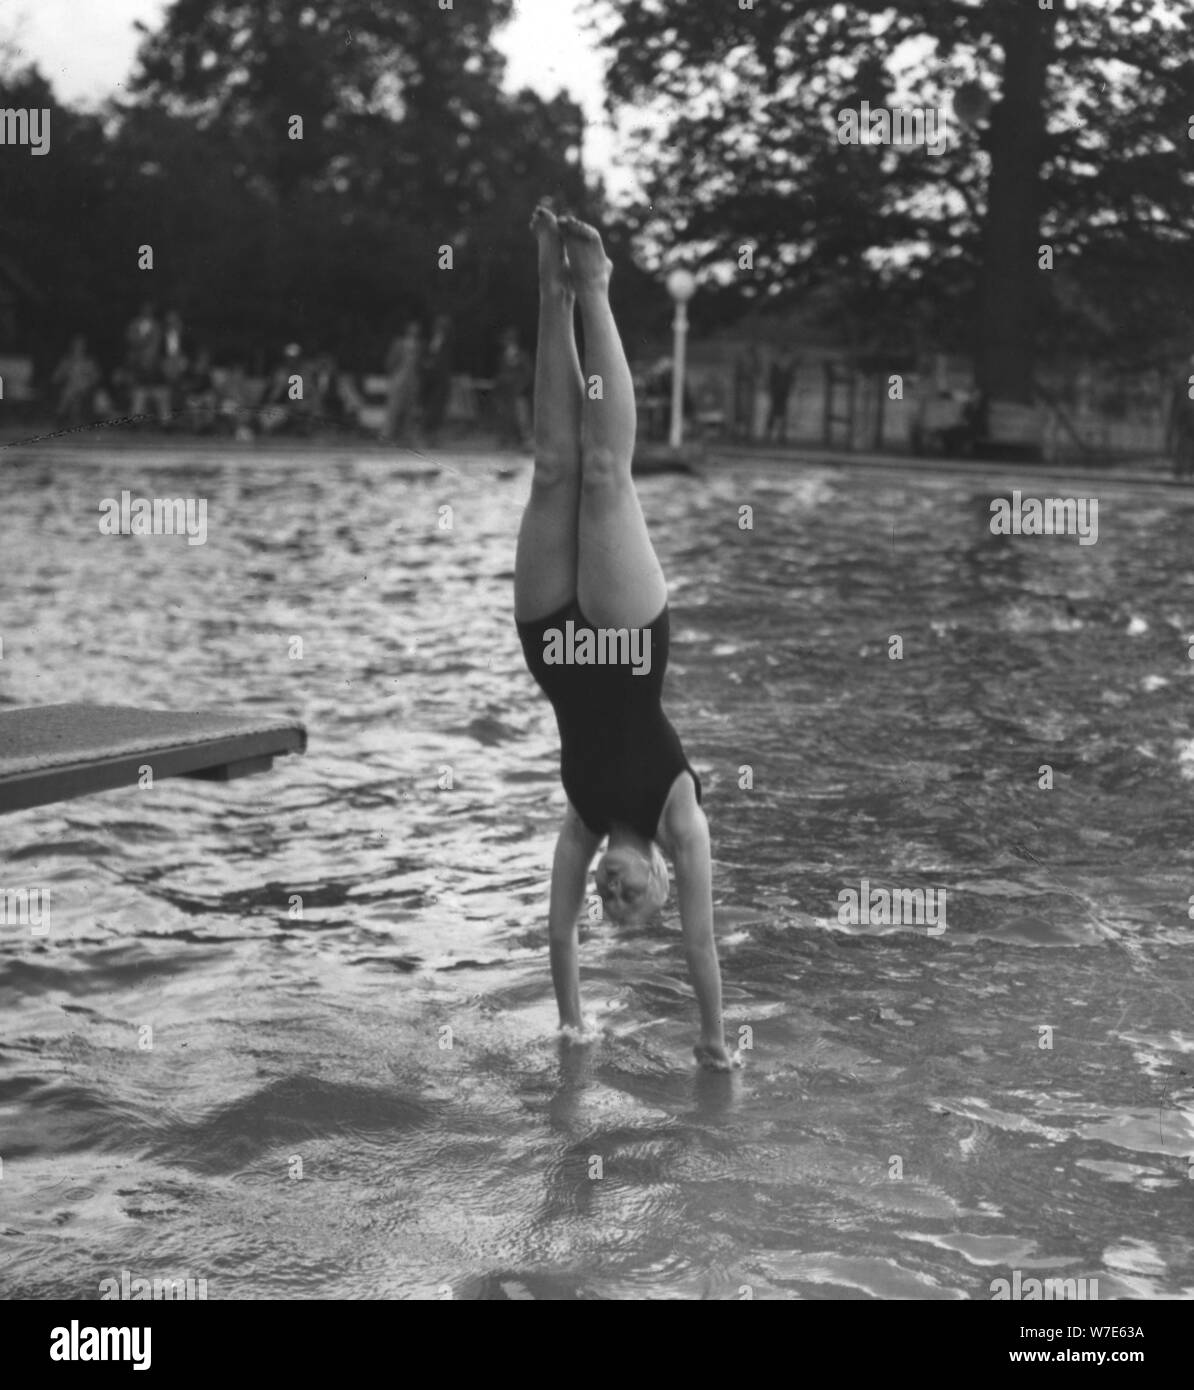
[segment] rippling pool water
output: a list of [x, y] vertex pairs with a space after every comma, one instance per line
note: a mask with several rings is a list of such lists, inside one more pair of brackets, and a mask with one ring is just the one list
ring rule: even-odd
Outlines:
[[[310, 753], [228, 786], [174, 780], [2, 818], [3, 887], [51, 890], [51, 932], [0, 926], [0, 1293], [95, 1298], [105, 1277], [206, 1278], [209, 1297], [501, 1298], [990, 1297], [994, 1278], [1094, 1276], [1101, 1297], [1194, 1295], [1191, 846], [1194, 591], [1189, 500], [1100, 486], [1099, 541], [990, 535], [987, 490], [974, 481], [744, 465], [643, 482], [643, 500], [671, 586], [674, 639], [667, 708], [703, 781], [711, 824], [729, 1031], [753, 1030], [745, 1069], [730, 1078], [693, 1072], [695, 1014], [673, 909], [663, 932], [583, 931], [585, 1006], [608, 1030], [595, 1048], [561, 1052], [547, 963], [545, 893], [559, 809], [554, 720], [524, 670], [510, 613], [514, 533], [530, 472], [520, 459], [442, 457], [436, 478], [398, 477], [387, 455], [211, 453], [5, 453], [0, 699], [8, 705], [74, 700], [293, 712], [309, 725]], [[119, 492], [208, 498], [208, 541], [100, 536], [98, 505]], [[838, 924], [839, 892], [871, 888], [947, 890], [948, 928]]]

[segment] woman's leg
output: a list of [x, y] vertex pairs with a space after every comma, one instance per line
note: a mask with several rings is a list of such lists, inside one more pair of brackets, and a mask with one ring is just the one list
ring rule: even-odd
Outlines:
[[560, 222], [584, 328], [587, 386], [583, 396], [581, 439], [582, 468], [577, 593], [583, 614], [596, 626], [645, 627], [662, 611], [667, 594], [663, 573], [651, 543], [631, 473], [636, 427], [633, 381], [609, 303], [608, 286], [611, 268], [596, 230], [569, 217]]
[[531, 220], [539, 245], [540, 300], [534, 407], [534, 470], [531, 493], [523, 515], [517, 545], [515, 569], [515, 617], [526, 622], [548, 615], [571, 601], [577, 594], [577, 533], [580, 487], [580, 445], [582, 381], [573, 325], [575, 298], [555, 217], [540, 206]]

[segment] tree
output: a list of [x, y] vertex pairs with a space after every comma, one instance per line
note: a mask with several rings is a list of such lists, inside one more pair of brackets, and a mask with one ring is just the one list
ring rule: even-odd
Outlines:
[[[645, 204], [628, 212], [642, 243], [692, 258], [737, 301], [805, 297], [816, 288], [836, 287], [835, 304], [863, 345], [903, 351], [929, 341], [972, 351], [982, 386], [994, 397], [1023, 402], [1031, 399], [1036, 353], [1082, 347], [1119, 360], [1158, 362], [1190, 333], [1194, 302], [1189, 250], [1194, 224], [1193, 59], [1175, 36], [1194, 13], [1190, 0], [1178, 0], [1167, 13], [1143, 0], [1062, 8], [1064, 0], [907, 0], [826, 6], [758, 0], [691, 5], [690, 0], [600, 0], [617, 20], [608, 36], [610, 97], [615, 107], [644, 107], [659, 123], [639, 128], [638, 147], [646, 169]], [[946, 151], [839, 144], [839, 112], [861, 106], [943, 108], [948, 92], [976, 76], [995, 97], [987, 127], [969, 132], [952, 123]], [[753, 247], [753, 270], [739, 270], [739, 247]]]
[[0, 224], [0, 258], [13, 267], [36, 296], [38, 312], [19, 348], [33, 355], [41, 368], [60, 351], [72, 332], [83, 331], [95, 340], [106, 332], [101, 269], [94, 256], [93, 235], [103, 239], [108, 213], [103, 127], [100, 119], [64, 110], [55, 103], [50, 85], [36, 67], [19, 68], [12, 53], [0, 53], [0, 109], [50, 111], [49, 153], [37, 157], [18, 145], [0, 147], [0, 203], [5, 211]]
[[388, 339], [404, 319], [447, 309], [470, 321], [460, 346], [467, 366], [486, 365], [499, 331], [510, 322], [530, 332], [535, 312], [535, 263], [526, 232], [530, 208], [545, 193], [578, 204], [585, 195], [580, 163], [583, 117], [574, 102], [502, 90], [503, 60], [491, 42], [495, 27], [511, 15], [513, 0], [442, 10], [433, 3], [377, 4], [372, 0], [174, 0], [156, 30], [145, 29], [129, 101], [120, 108], [118, 158], [137, 171], [141, 196], [131, 227], [158, 227], [176, 298], [207, 319], [211, 335], [281, 339], [305, 335], [363, 366], [380, 364]]

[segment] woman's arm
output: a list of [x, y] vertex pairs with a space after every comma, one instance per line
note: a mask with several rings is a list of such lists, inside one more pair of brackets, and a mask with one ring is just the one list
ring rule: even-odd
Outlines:
[[711, 851], [708, 822], [695, 797], [690, 779], [685, 778], [687, 793], [670, 801], [666, 815], [667, 836], [675, 864], [680, 916], [689, 972], [700, 1011], [701, 1035], [695, 1053], [701, 1064], [727, 1070], [733, 1063], [725, 1044], [720, 971], [714, 936]]
[[590, 832], [570, 805], [557, 842], [553, 861], [549, 913], [549, 937], [551, 970], [559, 1011], [561, 1027], [583, 1029], [579, 987], [579, 970], [577, 940], [577, 917], [583, 903], [589, 868], [601, 839]]

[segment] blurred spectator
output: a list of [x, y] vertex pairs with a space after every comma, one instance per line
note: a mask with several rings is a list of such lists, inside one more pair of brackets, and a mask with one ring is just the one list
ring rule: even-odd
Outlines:
[[219, 387], [218, 415], [220, 425], [232, 431], [238, 440], [251, 440], [254, 436], [252, 421], [257, 403], [255, 390], [243, 362], [237, 360], [223, 375], [222, 383]]
[[527, 398], [533, 379], [533, 367], [530, 359], [519, 343], [516, 329], [508, 328], [502, 335], [494, 391], [499, 443], [504, 446], [527, 447], [531, 437], [530, 413]]
[[208, 432], [216, 427], [219, 413], [219, 394], [216, 387], [210, 351], [205, 347], [198, 350], [193, 361], [188, 364], [178, 384], [178, 389], [185, 427], [198, 432]]
[[663, 378], [668, 371], [670, 360], [667, 356], [653, 362], [641, 371], [636, 382], [636, 397], [644, 438], [652, 441], [662, 439], [666, 434], [670, 397], [664, 395]]
[[769, 374], [769, 411], [766, 434], [768, 439], [775, 439], [779, 442], [786, 442], [788, 403], [795, 375], [795, 361], [790, 351], [784, 348], [771, 363]]
[[696, 387], [696, 402], [693, 417], [696, 425], [702, 436], [724, 437], [727, 424], [724, 395], [724, 383], [714, 378], [705, 376]]
[[432, 334], [422, 368], [422, 418], [428, 441], [434, 443], [443, 423], [451, 387], [454, 351], [454, 330], [451, 318], [441, 313], [435, 318]]
[[162, 369], [163, 332], [152, 301], [145, 301], [137, 317], [132, 320], [126, 332], [126, 355], [127, 377], [130, 388], [130, 408], [133, 416], [148, 415], [150, 403], [156, 406], [159, 423], [168, 425], [170, 417], [170, 394]]
[[282, 358], [271, 374], [263, 397], [258, 419], [259, 426], [263, 434], [272, 434], [290, 430], [303, 431], [309, 426], [310, 418], [307, 396], [311, 374], [304, 369], [301, 345], [291, 342], [284, 348]]
[[166, 316], [162, 332], [162, 346], [161, 369], [163, 380], [170, 393], [172, 410], [177, 411], [183, 407], [184, 379], [189, 365], [185, 347], [182, 318], [176, 311], [170, 310]]
[[1194, 476], [1194, 399], [1190, 398], [1194, 390], [1194, 355], [1191, 355], [1174, 387], [1169, 406], [1166, 434], [1166, 448], [1171, 457], [1174, 476], [1180, 478]]
[[61, 423], [70, 424], [93, 420], [96, 393], [103, 377], [96, 361], [89, 353], [84, 336], [76, 335], [72, 340], [69, 350], [56, 367], [52, 377], [52, 383], [60, 388], [55, 412]]
[[93, 402], [94, 415], [98, 420], [111, 421], [118, 413], [116, 403], [101, 372], [100, 379], [94, 393]]
[[362, 425], [362, 416], [367, 408], [367, 402], [360, 389], [358, 379], [351, 373], [340, 368], [333, 360], [336, 376], [336, 384], [335, 389], [341, 403], [346, 426], [359, 429]]
[[418, 417], [422, 331], [418, 321], [410, 321], [403, 336], [394, 339], [387, 356], [385, 367], [389, 380], [389, 387], [385, 418], [381, 437], [384, 441], [397, 442], [413, 434]]
[[753, 345], [744, 352], [740, 352], [735, 362], [734, 385], [734, 434], [743, 440], [753, 438], [759, 380], [761, 375], [761, 359], [757, 348]]
[[316, 427], [328, 426], [337, 429], [355, 428], [359, 425], [361, 412], [366, 406], [350, 374], [341, 370], [333, 354], [324, 352], [317, 355], [311, 363], [311, 418]]
[[[674, 377], [672, 357], [667, 356], [659, 358], [648, 374], [648, 400], [650, 404], [648, 438], [662, 440], [669, 437], [671, 425], [673, 384]], [[685, 379], [682, 395], [681, 409], [684, 422], [690, 422], [694, 417], [695, 412], [691, 386], [692, 379], [690, 373]]]
[[988, 408], [986, 398], [976, 385], [961, 394], [960, 407], [960, 417], [956, 423], [944, 425], [939, 432], [940, 450], [947, 457], [972, 457], [979, 442], [987, 437]]

